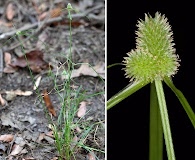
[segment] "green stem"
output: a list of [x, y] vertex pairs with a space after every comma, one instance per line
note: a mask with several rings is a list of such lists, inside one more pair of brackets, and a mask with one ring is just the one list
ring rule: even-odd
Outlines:
[[120, 92], [116, 94], [107, 101], [107, 110], [108, 110], [123, 100], [138, 90], [143, 87], [147, 84], [149, 83], [145, 83], [142, 81], [137, 81], [139, 82], [134, 82], [131, 84], [130, 84], [121, 91]]
[[108, 64], [107, 69], [117, 65], [124, 65], [121, 63], [115, 63], [110, 65], [109, 66]]
[[159, 105], [161, 117], [163, 129], [165, 141], [166, 148], [167, 152], [168, 160], [175, 160], [175, 154], [174, 152], [172, 139], [170, 127], [168, 115], [168, 111], [167, 110], [165, 98], [162, 84], [162, 81], [158, 80], [155, 80], [155, 83], [156, 89]]
[[154, 82], [153, 84], [152, 82], [150, 88], [151, 88], [150, 93], [150, 124], [149, 145], [149, 160], [162, 160], [163, 158], [163, 135], [162, 124], [160, 115], [158, 102], [157, 95]]

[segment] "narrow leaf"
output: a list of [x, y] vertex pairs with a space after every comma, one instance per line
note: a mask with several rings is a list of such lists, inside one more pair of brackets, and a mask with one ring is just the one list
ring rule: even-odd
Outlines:
[[175, 94], [179, 100], [187, 114], [194, 128], [195, 128], [195, 114], [192, 109], [187, 100], [181, 91], [175, 87], [175, 86], [170, 78], [165, 78], [164, 80], [165, 82], [171, 89]]
[[116, 94], [107, 101], [107, 110], [111, 108], [123, 100], [129, 96], [143, 87], [149, 83], [150, 82], [146, 83], [145, 83], [141, 81], [136, 81], [138, 82], [132, 82], [134, 83], [130, 84], [127, 86], [122, 90], [118, 93]]

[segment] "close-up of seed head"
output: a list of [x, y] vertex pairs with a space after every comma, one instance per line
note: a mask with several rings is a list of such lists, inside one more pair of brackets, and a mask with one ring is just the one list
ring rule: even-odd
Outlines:
[[163, 80], [164, 77], [169, 77], [174, 75], [177, 73], [179, 65], [179, 58], [175, 53], [176, 51], [174, 47], [173, 38], [173, 34], [171, 30], [171, 26], [170, 26], [166, 17], [158, 12], [156, 12], [154, 18], [150, 14], [145, 14], [145, 20], [139, 20], [137, 26], [138, 28], [136, 32], [136, 48], [131, 50], [124, 59], [123, 63], [124, 63], [125, 67], [124, 69], [126, 73], [125, 74], [128, 79], [129, 77], [131, 81], [133, 80], [137, 81], [141, 80], [147, 82], [152, 82], [155, 80]]

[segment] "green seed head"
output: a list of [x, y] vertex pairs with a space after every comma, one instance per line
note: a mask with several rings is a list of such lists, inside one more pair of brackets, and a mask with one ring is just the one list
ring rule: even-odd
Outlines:
[[167, 21], [167, 17], [166, 19], [164, 15], [161, 15], [158, 11], [153, 19], [150, 15], [145, 14], [145, 21], [141, 20], [137, 24], [138, 29], [136, 32], [137, 37], [136, 40], [136, 48], [127, 54], [129, 56], [124, 58], [124, 63], [125, 67], [126, 77], [131, 78], [131, 80], [140, 80], [148, 82], [149, 81], [151, 82], [155, 80], [163, 80], [163, 78], [167, 76], [169, 77], [173, 75], [177, 72], [179, 64], [179, 59], [175, 52], [171, 28]]

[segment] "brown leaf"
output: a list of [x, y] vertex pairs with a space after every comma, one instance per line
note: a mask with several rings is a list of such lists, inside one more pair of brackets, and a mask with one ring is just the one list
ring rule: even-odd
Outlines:
[[62, 11], [62, 9], [60, 8], [54, 8], [54, 9], [50, 11], [50, 18], [60, 17], [59, 16], [61, 15]]
[[3, 70], [4, 73], [13, 73], [17, 71], [17, 68], [15, 68], [11, 66], [6, 66]]
[[105, 70], [104, 67], [105, 69], [104, 63], [100, 62], [102, 63], [97, 64], [96, 66], [92, 67], [87, 64], [82, 64], [80, 67], [80, 68], [73, 70], [71, 77], [72, 78], [78, 77], [82, 75], [86, 75], [95, 77], [100, 76], [103, 78], [105, 77], [104, 72], [105, 74]]
[[39, 16], [39, 20], [44, 20], [49, 14], [49, 18], [53, 18], [58, 17], [61, 15], [62, 11], [62, 9], [60, 8], [56, 8], [52, 9], [49, 13], [48, 11], [44, 12]]
[[11, 151], [10, 155], [16, 155], [20, 153], [22, 151], [23, 147], [23, 146], [18, 145], [20, 144], [14, 144], [12, 149], [12, 153]]
[[14, 136], [15, 135], [8, 134], [6, 135], [0, 135], [0, 141], [7, 142], [11, 142], [13, 140]]
[[38, 19], [41, 21], [45, 19], [47, 17], [48, 13], [47, 11], [45, 12], [44, 12], [40, 15], [39, 15]]
[[46, 105], [47, 108], [52, 115], [56, 117], [56, 113], [53, 106], [49, 96], [46, 90], [44, 90], [43, 95], [44, 101]]
[[84, 101], [83, 100], [80, 104], [77, 114], [78, 117], [81, 117], [85, 115], [86, 111], [86, 104], [88, 103]]
[[14, 67], [10, 66], [11, 60], [11, 54], [7, 52], [5, 52], [4, 55], [5, 67], [3, 71], [5, 73], [13, 73], [18, 69], [16, 68], [12, 68]]
[[3, 106], [7, 104], [7, 102], [1, 95], [0, 93], [0, 104]]
[[40, 143], [44, 138], [45, 137], [45, 133], [40, 133], [40, 134], [37, 141], [36, 142]]
[[[52, 70], [52, 66], [51, 66], [43, 60], [43, 53], [41, 51], [37, 50], [34, 50], [30, 52], [23, 56], [17, 58], [14, 62], [10, 64], [13, 67], [19, 67], [23, 68], [28, 66], [29, 64], [30, 69], [34, 72], [38, 73], [42, 71], [43, 70], [45, 70], [51, 68]], [[28, 60], [28, 64], [27, 62]]]
[[15, 10], [14, 4], [13, 3], [9, 3], [7, 6], [6, 11], [6, 16], [8, 20], [12, 20], [16, 13]]
[[5, 51], [4, 56], [5, 65], [9, 65], [11, 62], [11, 54], [7, 52], [6, 53]]
[[17, 90], [7, 91], [5, 91], [6, 94], [10, 94], [22, 96], [29, 96], [33, 94], [33, 92], [31, 91], [22, 91], [18, 89]]
[[52, 138], [54, 138], [53, 131], [50, 131], [46, 133], [46, 135]]

